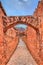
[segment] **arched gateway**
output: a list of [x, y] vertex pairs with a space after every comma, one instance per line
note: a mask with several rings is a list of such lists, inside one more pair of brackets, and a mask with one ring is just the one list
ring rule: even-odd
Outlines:
[[[3, 25], [4, 27], [3, 27], [3, 32], [6, 33], [9, 29], [14, 28], [14, 26], [16, 26], [17, 24], [24, 24], [28, 26], [28, 28], [27, 31], [23, 32], [24, 33], [26, 34], [27, 41], [26, 39], [24, 41], [26, 41], [26, 44], [29, 50], [30, 50], [30, 53], [32, 54], [33, 58], [36, 60], [37, 64], [39, 60], [41, 62], [39, 54], [40, 55], [40, 50], [41, 50], [40, 42], [41, 43], [41, 36], [40, 35], [39, 27], [40, 27], [40, 17], [35, 18], [35, 17], [32, 16], [13, 16], [13, 17], [11, 16], [11, 17], [4, 16], [2, 18], [3, 19]], [[16, 42], [13, 50], [16, 49], [17, 46], [18, 45], [17, 42]], [[39, 45], [37, 49], [37, 45]], [[16, 41], [19, 41], [16, 39]], [[17, 33], [15, 32], [15, 34]], [[33, 38], [31, 36], [33, 36]], [[32, 30], [32, 33], [31, 33]], [[30, 41], [28, 42], [28, 41]], [[32, 44], [30, 45], [30, 44]], [[15, 29], [14, 29], [15, 30]], [[19, 31], [20, 32], [20, 31]], [[29, 31], [29, 32], [28, 32]], [[27, 33], [26, 32], [27, 32]], [[34, 35], [35, 35], [35, 36]], [[18, 38], [18, 37], [17, 37]], [[31, 39], [30, 39], [31, 38]], [[13, 40], [12, 40], [13, 41]], [[34, 41], [35, 41], [35, 42]], [[14, 44], [13, 44], [14, 45]], [[36, 49], [36, 50], [35, 49]], [[34, 51], [35, 50], [35, 51]], [[39, 51], [38, 51], [39, 50]]]
[[[43, 65], [43, 1], [41, 1], [43, 0], [39, 1], [38, 7], [35, 11], [33, 15], [34, 16], [7, 16], [5, 12], [1, 3], [0, 1], [0, 65], [7, 65], [8, 64], [10, 59], [11, 59], [12, 55], [15, 54], [15, 58], [13, 58], [17, 60], [16, 58], [18, 58], [18, 61], [20, 64], [24, 65], [28, 64], [26, 65], [31, 65], [26, 63], [28, 60], [25, 60], [27, 57], [30, 59], [30, 57], [28, 56], [27, 56], [24, 54], [27, 54], [28, 55], [29, 51], [32, 58], [37, 62], [35, 63], [39, 65]], [[18, 48], [17, 47], [19, 46], [18, 43], [18, 41], [19, 43], [20, 44], [21, 41], [22, 43], [26, 42], [25, 43], [27, 47], [24, 47], [29, 49], [28, 50], [28, 52], [26, 49], [26, 52], [25, 52], [23, 47], [22, 51], [23, 49], [23, 52], [20, 51], [20, 56], [19, 57], [16, 55], [19, 55], [19, 50], [18, 53], [16, 53], [16, 52]], [[17, 31], [19, 30], [15, 29], [15, 26], [18, 24], [23, 24], [27, 25], [27, 29], [26, 30], [21, 32], [22, 31]], [[19, 37], [17, 34], [18, 33], [19, 34], [21, 38], [20, 39]], [[19, 62], [19, 59], [21, 59], [23, 60]], [[20, 65], [18, 63], [15, 65]], [[19, 41], [19, 39], [21, 40], [20, 41], [20, 42]], [[16, 63], [15, 61], [14, 65]], [[22, 37], [22, 41], [21, 39]], [[20, 50], [22, 49], [18, 49]], [[24, 51], [25, 53], [23, 53]], [[26, 56], [26, 58], [24, 57]], [[35, 62], [31, 62], [33, 63]], [[22, 64], [23, 62], [24, 64]], [[13, 65], [12, 63], [11, 65]], [[35, 65], [35, 64], [32, 64], [34, 65]], [[23, 35], [20, 35], [21, 34]], [[23, 36], [24, 35], [26, 36]]]
[[38, 22], [40, 22], [39, 19], [40, 18], [36, 18], [32, 16], [12, 16], [14, 17], [10, 16], [12, 17], [5, 17], [7, 16], [1, 18], [3, 18], [3, 23], [5, 27], [4, 28], [4, 32], [6, 32], [6, 30], [13, 27], [18, 24], [27, 24], [25, 25], [30, 26], [36, 30], [38, 30], [38, 27], [40, 23]]

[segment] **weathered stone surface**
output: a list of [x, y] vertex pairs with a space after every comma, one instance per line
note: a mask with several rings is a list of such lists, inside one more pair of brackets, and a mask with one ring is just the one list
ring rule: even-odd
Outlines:
[[12, 56], [7, 64], [8, 65], [37, 65], [37, 64], [31, 55], [26, 46], [22, 39], [20, 37], [18, 45], [15, 52], [14, 52]]
[[[18, 59], [19, 60], [18, 56], [20, 53], [20, 52], [24, 53], [23, 52], [25, 53], [25, 54], [23, 54], [20, 55], [21, 58], [22, 56], [23, 62], [24, 63], [24, 59], [26, 55], [26, 59], [27, 59], [27, 54], [26, 54], [27, 53], [29, 53], [29, 52], [27, 52], [26, 48], [25, 50], [23, 49], [25, 48], [21, 48], [16, 50], [16, 48], [18, 44], [18, 40], [20, 36], [19, 35], [19, 34], [23, 34], [24, 32], [25, 36], [22, 36], [22, 38], [26, 44], [27, 45], [28, 51], [31, 51], [30, 52], [31, 54], [38, 64], [39, 65], [43, 65], [43, 0], [41, 0], [40, 2], [39, 0], [38, 6], [33, 15], [34, 16], [9, 16], [11, 17], [7, 16], [6, 15], [6, 14], [1, 4], [0, 5], [0, 65], [6, 65], [10, 59], [10, 58], [12, 55], [14, 51], [14, 56], [15, 54], [17, 59], [16, 60]], [[14, 28], [15, 25], [22, 23], [20, 24], [26, 24], [28, 26], [27, 30], [21, 33], [22, 32], [19, 32], [16, 30]], [[26, 64], [29, 65], [27, 64], [28, 62], [26, 61], [28, 60], [25, 60], [25, 62], [27, 62]], [[22, 60], [20, 61], [21, 63], [22, 61]], [[17, 55], [16, 53], [17, 50]], [[22, 63], [21, 64], [23, 65]]]

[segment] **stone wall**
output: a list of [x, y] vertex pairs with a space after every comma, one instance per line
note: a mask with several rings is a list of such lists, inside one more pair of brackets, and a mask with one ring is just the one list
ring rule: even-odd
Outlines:
[[[17, 20], [22, 20], [24, 24], [25, 23], [26, 24], [26, 22], [28, 22], [27, 24], [29, 24], [30, 20], [33, 26], [28, 26], [27, 31], [25, 31], [25, 33], [27, 35], [26, 37], [22, 37], [23, 40], [24, 40], [27, 46], [27, 47], [35, 60], [38, 63], [38, 65], [43, 65], [43, 1], [39, 1], [37, 9], [35, 11], [33, 15], [33, 19], [32, 16], [29, 16], [29, 17], [27, 16], [26, 17], [12, 17], [12, 19], [10, 17], [7, 16], [7, 18], [6, 21], [8, 21], [7, 23], [9, 23], [9, 18], [10, 18], [10, 24], [12, 23], [11, 20], [13, 20], [14, 19], [15, 20], [14, 18], [16, 18], [16, 21], [12, 21], [16, 23]], [[0, 7], [0, 65], [6, 65], [6, 63], [8, 62], [11, 56], [12, 55], [16, 48], [16, 47], [18, 45], [18, 40], [19, 39], [16, 32], [16, 30], [13, 29], [13, 27], [14, 25], [12, 25], [13, 26], [7, 29], [7, 30], [5, 34], [3, 30], [4, 30], [4, 24], [3, 24], [3, 19], [2, 19], [2, 16], [5, 16], [6, 17], [6, 16], [2, 8]], [[38, 31], [36, 31], [36, 28], [38, 28]], [[36, 19], [38, 20], [36, 21]], [[38, 26], [36, 24], [38, 24]], [[35, 26], [34, 28], [33, 26]], [[29, 17], [31, 17], [29, 18]], [[34, 18], [36, 18], [34, 19]], [[25, 22], [25, 21], [27, 21]], [[34, 21], [32, 22], [32, 21]], [[38, 23], [37, 22], [38, 21]], [[8, 24], [8, 25], [10, 25]], [[18, 19], [19, 18], [19, 19]], [[4, 21], [5, 22], [5, 21]], [[28, 21], [29, 21], [29, 22]], [[18, 22], [17, 23], [18, 23]], [[37, 27], [36, 26], [37, 26]]]

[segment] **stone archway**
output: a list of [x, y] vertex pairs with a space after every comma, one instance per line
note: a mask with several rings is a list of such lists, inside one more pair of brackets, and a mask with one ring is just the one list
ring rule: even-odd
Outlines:
[[[20, 24], [25, 24], [29, 26], [30, 26], [36, 30], [38, 30], [39, 22], [38, 24], [38, 19], [33, 17], [34, 16], [26, 16], [28, 17], [24, 16], [20, 16], [16, 17], [18, 16], [12, 17], [5, 17], [7, 16], [1, 18], [3, 18], [3, 23], [5, 27], [4, 30], [5, 33], [7, 30], [8, 29], [15, 26], [15, 25]], [[8, 26], [8, 24], [9, 24], [9, 25]]]
[[[32, 27], [29, 29], [33, 28], [38, 36], [36, 37], [38, 37], [39, 45], [40, 47], [40, 40], [39, 42], [40, 38], [39, 27], [38, 29], [39, 25], [39, 21], [38, 18], [34, 18], [33, 16], [29, 16], [25, 17], [26, 16], [22, 17], [24, 16], [20, 17], [15, 17], [17, 16], [13, 17], [8, 17], [4, 16], [3, 18], [2, 16], [3, 22], [3, 28], [4, 26], [3, 31], [5, 34], [7, 31], [8, 30], [18, 24], [20, 24], [18, 23], [29, 25], [27, 26]], [[34, 59], [38, 62], [40, 61], [40, 58], [37, 58], [38, 56], [37, 54], [37, 57], [32, 53], [34, 52], [32, 51], [30, 51], [33, 57], [33, 55], [34, 55]], [[29, 48], [28, 44], [27, 42], [28, 50]], [[16, 32], [15, 31], [15, 33], [16, 33]], [[28, 40], [27, 39], [27, 41], [28, 41]], [[16, 45], [17, 47], [17, 44]], [[15, 48], [16, 48], [16, 47], [15, 46]], [[40, 49], [39, 50], [40, 52]], [[37, 50], [36, 51], [37, 53]], [[9, 57], [10, 57], [10, 56], [9, 55]]]

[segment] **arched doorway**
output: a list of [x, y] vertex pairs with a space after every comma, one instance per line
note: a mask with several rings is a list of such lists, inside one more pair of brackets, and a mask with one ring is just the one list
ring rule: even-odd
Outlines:
[[[15, 25], [20, 24], [26, 24], [29, 28], [30, 26], [30, 30], [32, 29], [34, 34], [36, 35], [37, 37], [37, 32], [39, 36], [39, 34], [38, 23], [37, 25], [38, 22], [36, 18], [29, 16], [31, 17], [10, 17], [6, 18], [6, 16], [4, 20], [6, 24], [6, 26], [4, 28], [4, 33], [8, 32], [6, 31], [12, 28], [14, 28]], [[31, 53], [33, 56], [33, 51], [31, 49]], [[34, 58], [36, 59], [37, 62], [37, 59], [34, 54]], [[29, 49], [28, 43], [26, 43], [28, 48]], [[33, 32], [31, 31], [29, 31], [31, 32]], [[31, 35], [33, 36], [33, 34]], [[4, 25], [5, 25], [5, 24], [4, 23]], [[28, 28], [28, 30], [29, 30], [29, 29]], [[16, 32], [15, 31], [15, 33], [16, 33]], [[28, 33], [27, 32], [27, 34], [28, 34]], [[35, 38], [33, 38], [33, 39], [34, 39]], [[17, 44], [16, 45], [17, 47]], [[34, 44], [33, 45], [34, 47]], [[15, 48], [16, 48], [16, 47], [15, 46]], [[38, 57], [38, 59], [39, 59], [39, 58]], [[35, 32], [35, 33], [34, 33], [34, 32]]]

